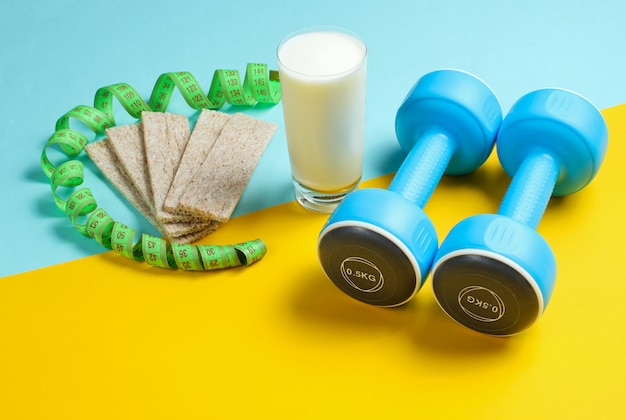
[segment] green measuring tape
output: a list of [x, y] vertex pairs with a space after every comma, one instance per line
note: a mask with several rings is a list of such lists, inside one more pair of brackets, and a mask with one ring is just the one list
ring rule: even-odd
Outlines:
[[[89, 142], [88, 136], [70, 127], [70, 120], [74, 119], [82, 123], [97, 135], [104, 135], [106, 129], [116, 125], [113, 113], [113, 100], [117, 99], [132, 117], [139, 119], [142, 111], [164, 112], [175, 90], [179, 91], [188, 105], [195, 110], [220, 108], [226, 103], [236, 106], [251, 106], [257, 104], [277, 104], [281, 99], [280, 83], [277, 71], [269, 70], [266, 64], [248, 63], [243, 81], [238, 70], [215, 70], [208, 94], [204, 93], [194, 76], [188, 72], [164, 73], [158, 78], [147, 103], [129, 84], [120, 83], [100, 88], [96, 92], [93, 106], [78, 105], [57, 119], [55, 130], [45, 145], [41, 157], [41, 168], [50, 180], [54, 202], [61, 211], [65, 212], [77, 230], [82, 234], [94, 239], [103, 246], [125, 257], [138, 261], [144, 261], [156, 267], [196, 271], [211, 270], [251, 264], [262, 258], [267, 251], [265, 244], [259, 239], [232, 245], [197, 245], [170, 243], [164, 239], [142, 233], [140, 239], [135, 241], [137, 232], [130, 227], [114, 220], [106, 211], [99, 207], [89, 188], [76, 189], [65, 199], [58, 194], [59, 187], [68, 187], [74, 189], [84, 182], [84, 171], [82, 161], [75, 159]], [[48, 159], [47, 148], [56, 145], [70, 159], [56, 166]]]

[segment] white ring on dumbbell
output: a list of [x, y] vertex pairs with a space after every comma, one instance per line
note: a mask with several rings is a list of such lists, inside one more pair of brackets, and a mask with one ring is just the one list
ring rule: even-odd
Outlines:
[[[370, 223], [351, 220], [353, 221], [342, 221], [334, 223], [326, 227], [320, 234], [318, 240], [318, 248], [319, 246], [319, 241], [330, 231], [344, 227], [352, 228], [356, 227], [360, 227], [378, 234], [391, 242], [401, 250], [409, 261], [416, 274], [416, 279], [420, 279], [422, 274], [419, 265], [412, 252], [406, 245], [395, 236], [388, 231]], [[343, 276], [344, 281], [352, 287], [360, 292], [370, 293], [377, 292], [382, 289], [384, 282], [382, 270], [372, 262], [361, 257], [359, 259], [366, 261], [366, 264], [376, 268], [380, 274], [381, 280], [373, 290], [364, 290], [356, 285], [353, 281], [347, 279]], [[403, 301], [393, 305], [388, 305], [389, 307], [402, 305], [409, 301], [417, 292], [420, 287], [416, 287], [412, 294]]]
[[[516, 271], [526, 280], [536, 296], [538, 304], [538, 310], [535, 321], [541, 316], [544, 310], [544, 302], [543, 295], [539, 286], [531, 274], [520, 265], [514, 261], [498, 253], [477, 248], [465, 248], [467, 249], [458, 250], [450, 252], [441, 257], [434, 265], [432, 269], [433, 276], [440, 266], [446, 262], [454, 258], [468, 255], [486, 257], [502, 263]], [[462, 310], [469, 316], [476, 320], [483, 322], [490, 322], [493, 320], [484, 320], [469, 311], [459, 303]], [[505, 306], [505, 302], [493, 291], [480, 285], [480, 287], [495, 295], [500, 302]], [[446, 314], [448, 309], [436, 298], [437, 303]], [[450, 317], [460, 324], [464, 324], [453, 317]], [[431, 282], [433, 290], [434, 292], [434, 283]], [[459, 294], [463, 292], [467, 288], [464, 288]]]

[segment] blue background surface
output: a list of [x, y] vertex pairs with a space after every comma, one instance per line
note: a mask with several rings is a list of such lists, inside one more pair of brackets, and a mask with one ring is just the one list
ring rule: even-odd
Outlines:
[[[90, 2], [71, 0], [3, 1], [0, 6], [0, 114], [2, 118], [0, 165], [2, 169], [2, 205], [0, 209], [0, 277], [76, 259], [106, 250], [92, 240], [81, 236], [53, 203], [49, 183], [39, 166], [40, 154], [58, 118], [78, 104], [92, 105], [97, 88], [122, 81], [131, 85], [147, 99], [158, 76], [169, 71], [190, 71], [207, 91], [214, 71], [225, 67], [244, 71], [247, 62], [264, 62], [276, 69], [275, 49], [282, 37], [305, 26], [332, 25], [345, 27], [362, 36], [368, 45], [368, 86], [364, 180], [395, 171], [404, 157], [394, 135], [394, 113], [418, 77], [434, 69], [453, 67], [473, 72], [487, 82], [499, 96], [504, 112], [525, 92], [544, 87], [560, 87], [575, 90], [603, 109], [626, 101], [626, 57], [624, 53], [626, 1], [493, 1], [390, 0], [367, 3], [351, 0], [209, 2], [205, 1], [166, 2], [161, 0]], [[293, 200], [281, 106], [245, 109], [250, 115], [280, 124], [279, 129], [263, 157], [236, 211], [238, 215]], [[85, 186], [91, 188], [100, 205], [115, 218], [141, 231], [156, 233], [141, 216], [112, 190], [91, 164], [87, 163]], [[168, 110], [194, 117], [194, 113], [177, 94]], [[115, 113], [118, 124], [134, 121], [118, 106]]]

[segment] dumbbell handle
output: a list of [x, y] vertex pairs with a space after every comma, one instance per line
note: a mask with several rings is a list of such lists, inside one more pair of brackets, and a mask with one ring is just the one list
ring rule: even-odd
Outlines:
[[433, 131], [422, 134], [410, 151], [395, 175], [388, 189], [393, 192], [397, 193], [422, 208], [424, 207], [444, 173], [454, 151], [454, 142], [443, 133]]
[[556, 157], [538, 150], [525, 158], [516, 172], [509, 186], [498, 211], [498, 214], [509, 217], [536, 229], [551, 197], [559, 175], [559, 164]]

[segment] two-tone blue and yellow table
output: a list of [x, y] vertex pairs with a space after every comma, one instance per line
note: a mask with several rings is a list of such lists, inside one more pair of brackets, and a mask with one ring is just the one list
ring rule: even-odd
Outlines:
[[[626, 288], [620, 263], [626, 252], [626, 227], [623, 217], [626, 147], [626, 57], [624, 53], [626, 3], [615, 1], [446, 2], [389, 0], [373, 6], [354, 1], [254, 2], [141, 2], [8, 1], [0, 5], [0, 109], [3, 124], [0, 163], [3, 179], [0, 239], [0, 419], [274, 419], [309, 418], [618, 419], [626, 417], [623, 395], [626, 373]], [[601, 108], [609, 126], [609, 147], [602, 170], [587, 188], [569, 197], [553, 199], [538, 229], [555, 251], [558, 264], [557, 286], [546, 313], [528, 332], [506, 339], [483, 336], [458, 326], [437, 307], [428, 283], [408, 305], [393, 309], [374, 308], [350, 299], [325, 278], [317, 261], [315, 240], [327, 216], [307, 212], [293, 202], [281, 105], [238, 109], [226, 107], [224, 112], [243, 112], [279, 124], [279, 130], [266, 151], [232, 219], [202, 243], [228, 244], [258, 237], [267, 243], [268, 255], [251, 266], [208, 272], [171, 271], [128, 260], [79, 234], [53, 203], [49, 181], [39, 167], [39, 157], [58, 117], [79, 104], [91, 104], [97, 88], [125, 81], [147, 96], [160, 73], [188, 70], [207, 88], [215, 68], [244, 69], [247, 62], [275, 63], [275, 48], [283, 36], [302, 27], [322, 24], [346, 27], [360, 34], [368, 44], [368, 91], [364, 187], [386, 187], [404, 157], [394, 135], [394, 112], [418, 77], [436, 68], [455, 67], [477, 74], [494, 88], [505, 111], [524, 93], [541, 87], [561, 87], [580, 92]], [[426, 208], [442, 239], [456, 222], [475, 213], [495, 211], [509, 181], [494, 155], [474, 175], [443, 179]], [[115, 192], [83, 154], [87, 184], [110, 214], [141, 231], [155, 233], [145, 220]], [[198, 113], [174, 97], [170, 110], [188, 115], [192, 122]], [[134, 121], [119, 110], [118, 124]]]

